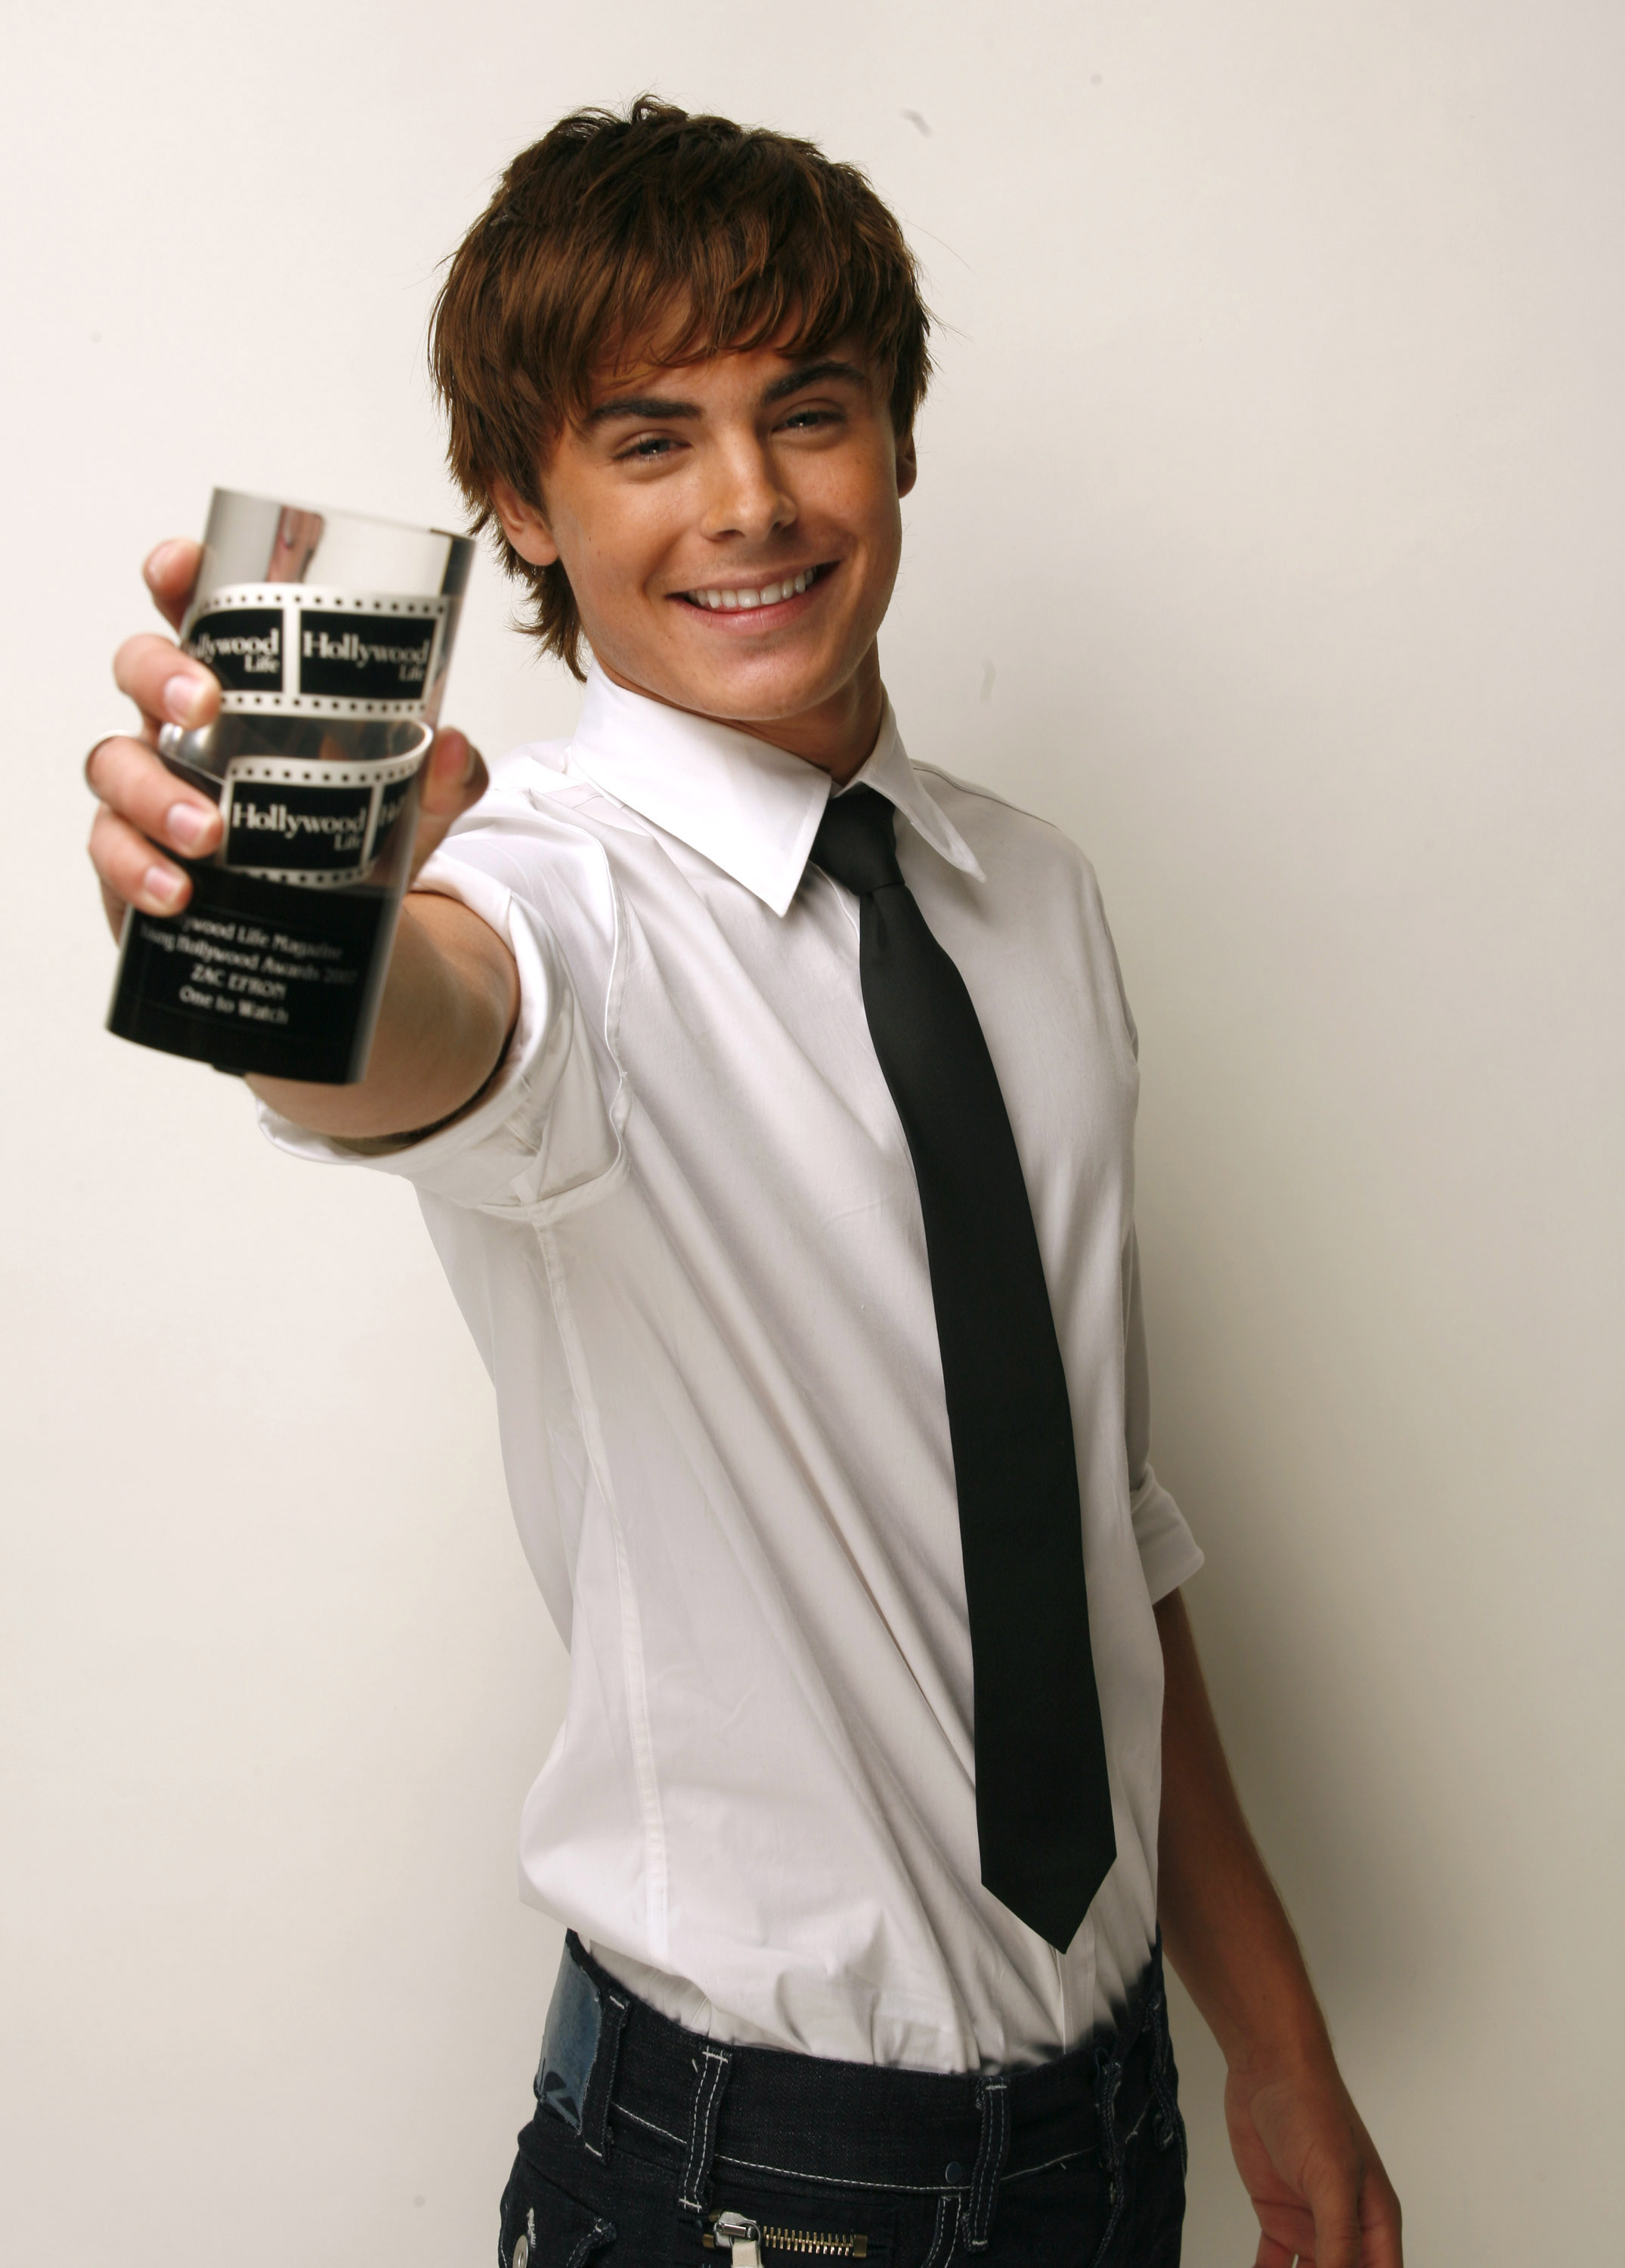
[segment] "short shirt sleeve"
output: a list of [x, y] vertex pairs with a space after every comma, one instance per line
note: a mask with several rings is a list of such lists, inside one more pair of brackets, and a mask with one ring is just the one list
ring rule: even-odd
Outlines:
[[261, 1127], [276, 1147], [315, 1162], [357, 1164], [407, 1178], [423, 1193], [497, 1214], [524, 1211], [583, 1191], [614, 1167], [619, 1150], [576, 995], [556, 940], [535, 908], [515, 886], [515, 864], [498, 808], [488, 820], [449, 838], [423, 868], [414, 888], [455, 897], [507, 939], [513, 952], [519, 979], [519, 1012], [505, 1057], [482, 1093], [456, 1119], [415, 1138], [355, 1141], [312, 1132], [261, 1103]]
[[1141, 1291], [1136, 1236], [1131, 1230], [1124, 1257], [1125, 1368], [1125, 1435], [1133, 1528], [1150, 1597], [1154, 1604], [1195, 1575], [1202, 1565], [1204, 1557], [1171, 1494], [1158, 1482], [1149, 1460], [1151, 1410], [1149, 1366]]

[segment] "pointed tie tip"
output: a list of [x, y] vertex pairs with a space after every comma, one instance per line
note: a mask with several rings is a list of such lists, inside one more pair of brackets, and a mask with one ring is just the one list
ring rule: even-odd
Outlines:
[[1003, 1888], [984, 1871], [982, 1882], [989, 1894], [1063, 1957], [1069, 1952], [1114, 1860], [1114, 1851], [1111, 1860], [1087, 1880], [1009, 1882]]

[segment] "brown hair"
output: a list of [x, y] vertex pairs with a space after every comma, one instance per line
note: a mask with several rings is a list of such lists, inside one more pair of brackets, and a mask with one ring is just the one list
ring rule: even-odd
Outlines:
[[[540, 460], [570, 417], [585, 415], [595, 375], [622, 354], [644, 353], [661, 364], [757, 348], [783, 334], [788, 352], [815, 352], [842, 335], [856, 335], [888, 380], [893, 425], [900, 438], [910, 431], [930, 376], [928, 324], [915, 261], [895, 219], [859, 170], [827, 159], [812, 144], [678, 109], [645, 95], [623, 117], [603, 109], [573, 113], [511, 163], [490, 203], [456, 252], [433, 310], [429, 351], [435, 384], [449, 416], [448, 460], [481, 530], [494, 522], [489, 482], [500, 476], [539, 510]], [[580, 619], [562, 563], [534, 568], [497, 534], [507, 571], [532, 585], [533, 635], [579, 677]]]

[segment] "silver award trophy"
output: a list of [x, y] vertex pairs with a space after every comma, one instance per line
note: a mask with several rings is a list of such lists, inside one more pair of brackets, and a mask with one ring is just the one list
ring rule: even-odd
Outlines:
[[223, 707], [215, 723], [194, 733], [164, 726], [158, 747], [170, 770], [217, 800], [224, 822], [220, 846], [209, 858], [184, 863], [193, 894], [181, 913], [160, 918], [132, 908], [126, 919], [108, 1028], [124, 1038], [233, 1071], [341, 1084], [363, 1077], [411, 855], [420, 768], [430, 743], [474, 547], [469, 538], [215, 490], [198, 579], [180, 643], [220, 681]]

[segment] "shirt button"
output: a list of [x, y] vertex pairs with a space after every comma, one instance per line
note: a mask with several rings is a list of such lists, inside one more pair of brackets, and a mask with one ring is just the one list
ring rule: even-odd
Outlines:
[[965, 2168], [957, 2161], [949, 2162], [945, 2170], [944, 2181], [952, 2185], [962, 2184], [967, 2178]]

